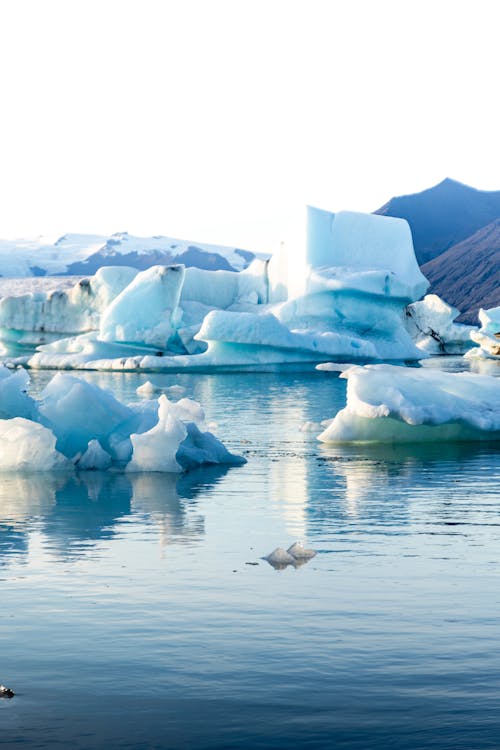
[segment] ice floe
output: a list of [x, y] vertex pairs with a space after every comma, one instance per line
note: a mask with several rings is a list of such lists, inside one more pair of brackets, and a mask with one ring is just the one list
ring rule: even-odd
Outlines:
[[319, 436], [319, 440], [329, 443], [362, 442], [400, 443], [404, 442], [500, 440], [500, 379], [488, 376], [469, 373], [449, 373], [423, 368], [408, 368], [389, 365], [352, 366], [339, 376], [347, 379], [347, 405], [335, 417], [332, 422]]
[[42, 391], [40, 400], [36, 401], [25, 392], [30, 378], [24, 370], [11, 371], [0, 365], [0, 439], [2, 446], [0, 457], [0, 471], [55, 471], [123, 469], [129, 471], [182, 472], [207, 464], [241, 465], [246, 460], [230, 453], [220, 441], [207, 429], [204, 412], [200, 404], [186, 397], [172, 403], [164, 393], [157, 399], [137, 404], [123, 404], [108, 391], [67, 373], [58, 373]]

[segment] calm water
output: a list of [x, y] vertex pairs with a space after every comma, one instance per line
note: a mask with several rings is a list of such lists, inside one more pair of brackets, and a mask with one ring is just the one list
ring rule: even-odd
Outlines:
[[[88, 373], [86, 377], [132, 400], [137, 386], [146, 380], [186, 386], [187, 395], [200, 399], [226, 445], [248, 457], [248, 465], [231, 471], [211, 470], [185, 476], [88, 474], [75, 477], [13, 476], [0, 480], [0, 681], [17, 691], [14, 700], [0, 700], [0, 746], [10, 748], [188, 748], [215, 748], [484, 749], [500, 747], [500, 447], [466, 445], [392, 449], [341, 449], [319, 445], [312, 434], [298, 431], [302, 423], [331, 417], [344, 403], [345, 383], [329, 374], [157, 376]], [[301, 568], [276, 571], [260, 557], [301, 537], [320, 554]], [[425, 365], [458, 369], [463, 361], [451, 358]], [[34, 391], [39, 390], [52, 374], [34, 373]]]

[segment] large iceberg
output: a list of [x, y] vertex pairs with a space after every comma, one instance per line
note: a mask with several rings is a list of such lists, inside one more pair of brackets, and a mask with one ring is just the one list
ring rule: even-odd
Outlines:
[[29, 378], [24, 370], [11, 371], [0, 366], [0, 438], [2, 445], [0, 456], [0, 470], [50, 471], [123, 469], [130, 471], [182, 472], [207, 464], [241, 465], [246, 460], [230, 453], [218, 439], [206, 429], [204, 410], [197, 402], [184, 398], [175, 403], [162, 394], [159, 399], [135, 404], [123, 404], [109, 392], [80, 378], [59, 372], [42, 391], [40, 401], [33, 400], [26, 392]]
[[500, 306], [486, 310], [480, 309], [478, 316], [481, 324], [480, 330], [471, 330], [470, 336], [471, 340], [479, 346], [468, 350], [465, 357], [475, 359], [495, 359], [500, 360]]
[[[401, 219], [348, 212], [333, 213], [309, 207], [305, 242], [298, 237], [292, 245], [282, 248], [268, 261], [256, 259], [240, 272], [224, 270], [214, 271], [178, 266], [155, 266], [141, 272], [131, 269], [100, 269], [100, 287], [93, 278], [83, 283], [89, 290], [88, 316], [81, 309], [81, 289], [66, 294], [60, 311], [53, 300], [40, 300], [39, 308], [30, 319], [28, 301], [4, 300], [0, 303], [0, 320], [4, 342], [11, 335], [22, 341], [33, 327], [43, 328], [44, 335], [60, 326], [58, 339], [39, 344], [37, 353], [22, 360], [30, 367], [125, 370], [242, 369], [265, 369], [283, 365], [300, 365], [334, 358], [340, 362], [419, 359], [425, 356], [415, 345], [405, 325], [405, 308], [424, 294], [428, 285], [416, 262], [409, 225]], [[121, 274], [113, 284], [114, 272]], [[2, 302], [6, 312], [2, 318]]]
[[500, 378], [468, 373], [447, 373], [424, 368], [408, 368], [389, 365], [351, 366], [341, 373], [341, 377], [347, 378], [347, 404], [319, 436], [320, 441], [328, 443], [366, 442], [401, 443], [446, 441], [500, 440]]

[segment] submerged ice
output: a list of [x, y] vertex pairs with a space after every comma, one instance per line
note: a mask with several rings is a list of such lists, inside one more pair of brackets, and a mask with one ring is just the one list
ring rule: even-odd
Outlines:
[[230, 453], [206, 427], [204, 411], [199, 403], [186, 398], [173, 403], [163, 394], [159, 399], [127, 405], [117, 400], [112, 393], [71, 375], [59, 373], [49, 383], [37, 402], [25, 392], [30, 379], [24, 370], [11, 371], [0, 365], [0, 440], [2, 447], [0, 454], [0, 470], [50, 471], [59, 470], [105, 470], [112, 467], [129, 471], [181, 472], [206, 464], [240, 465], [246, 460]]
[[402, 219], [349, 212], [332, 213], [313, 208], [308, 209], [306, 237], [282, 248], [267, 261], [257, 258], [243, 271], [211, 271], [181, 266], [154, 266], [141, 273], [133, 268], [101, 268], [94, 277], [81, 281], [70, 291], [5, 298], [0, 303], [0, 334], [6, 354], [22, 355], [23, 350], [38, 344], [38, 351], [22, 360], [31, 367], [69, 369], [147, 370], [151, 371], [219, 368], [254, 369], [288, 363], [297, 364], [332, 359], [345, 362], [387, 359], [400, 360], [422, 358], [405, 324], [405, 308], [423, 295], [428, 285], [416, 262], [409, 225]]
[[364, 442], [399, 443], [404, 442], [500, 440], [500, 379], [488, 376], [469, 373], [449, 373], [423, 368], [408, 368], [382, 364], [378, 365], [356, 366], [345, 369], [339, 377], [347, 378], [347, 406], [339, 411], [328, 427], [319, 435], [319, 440], [329, 443]]

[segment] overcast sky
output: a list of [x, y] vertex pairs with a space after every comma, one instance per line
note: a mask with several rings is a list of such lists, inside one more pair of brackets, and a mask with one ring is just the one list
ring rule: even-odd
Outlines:
[[498, 64], [498, 1], [396, 0], [0, 0], [0, 44], [1, 88], [0, 237], [77, 232], [159, 234], [272, 251], [307, 203], [330, 209], [374, 210], [394, 195], [418, 191], [450, 176], [483, 189], [500, 189]]

